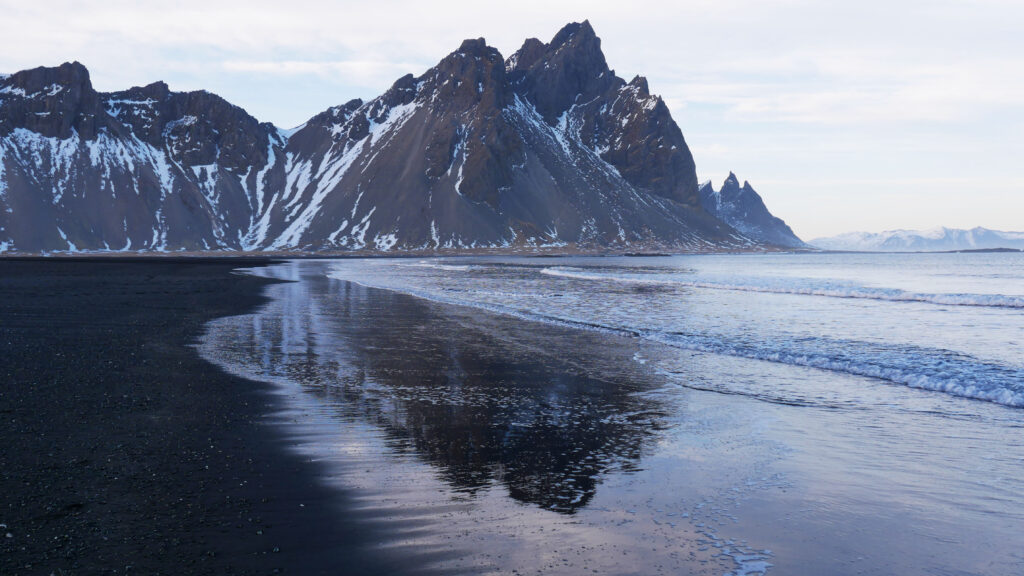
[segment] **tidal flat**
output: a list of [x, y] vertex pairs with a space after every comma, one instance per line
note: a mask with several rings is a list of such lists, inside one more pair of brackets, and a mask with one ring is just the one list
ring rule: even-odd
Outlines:
[[[398, 559], [416, 573], [813, 574], [1018, 574], [1023, 566], [1020, 408], [1012, 405], [1020, 384], [1012, 340], [1020, 330], [1018, 309], [978, 302], [1014, 302], [1015, 294], [957, 292], [968, 304], [939, 303], [943, 295], [880, 283], [852, 290], [857, 296], [823, 294], [805, 282], [862, 262], [789, 259], [801, 281], [767, 279], [756, 272], [776, 269], [782, 255], [752, 261], [736, 257], [693, 257], [652, 263], [651, 259], [480, 259], [293, 262], [254, 271], [259, 275], [290, 282], [267, 287], [269, 302], [254, 313], [211, 321], [198, 348], [204, 357], [240, 377], [270, 384], [285, 408], [274, 416], [295, 452], [324, 467], [323, 483], [351, 497], [362, 520], [381, 534], [370, 555]], [[982, 342], [1011, 338], [1002, 350], [965, 341], [959, 351], [921, 344], [956, 342], [957, 333], [914, 333], [911, 326], [967, 320], [988, 323]], [[974, 387], [942, 389], [898, 381], [907, 372], [938, 382], [949, 373]], [[743, 270], [742, 284], [720, 280], [731, 265]], [[826, 368], [800, 349], [833, 354]], [[889, 380], [860, 373], [868, 370], [894, 375]], [[937, 274], [933, 261], [921, 274]], [[845, 329], [833, 326], [848, 315]]]

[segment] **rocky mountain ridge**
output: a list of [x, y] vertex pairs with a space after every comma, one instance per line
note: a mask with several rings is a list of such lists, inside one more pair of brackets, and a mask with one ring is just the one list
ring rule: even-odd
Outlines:
[[261, 124], [239, 108], [208, 92], [174, 93], [161, 83], [114, 93], [98, 93], [92, 88], [87, 70], [77, 62], [54, 68], [35, 68], [0, 80], [0, 246], [21, 251], [68, 250], [145, 250], [242, 248], [263, 178], [255, 177], [270, 166], [274, 147], [283, 148], [284, 142], [270, 124]]
[[708, 250], [753, 249], [767, 243], [742, 232], [701, 208], [693, 156], [662, 99], [651, 94], [643, 77], [626, 82], [607, 67], [598, 38], [588, 22], [566, 25], [548, 44], [532, 38], [507, 59], [482, 39], [468, 40], [424, 74], [404, 76], [382, 95], [370, 101], [355, 100], [319, 113], [295, 131], [283, 132], [208, 92], [173, 93], [162, 81], [111, 94], [94, 91], [86, 68], [77, 62], [0, 77], [0, 251], [124, 251], [227, 250], [429, 251], [473, 249]]
[[807, 244], [797, 237], [786, 223], [769, 212], [761, 197], [746, 180], [741, 187], [735, 174], [730, 172], [720, 189], [715, 191], [710, 181], [704, 182], [699, 189], [700, 205], [707, 211], [731, 226], [745, 236], [760, 243], [791, 248], [806, 248]]

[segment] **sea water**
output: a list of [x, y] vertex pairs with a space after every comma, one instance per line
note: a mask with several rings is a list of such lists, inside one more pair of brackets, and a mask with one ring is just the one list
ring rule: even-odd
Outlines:
[[205, 356], [237, 374], [278, 383], [293, 411], [287, 418], [308, 454], [335, 463], [334, 482], [364, 495], [367, 509], [389, 511], [377, 520], [396, 530], [388, 553], [435, 554], [424, 570], [494, 573], [511, 571], [730, 574], [1021, 574], [1024, 561], [1024, 254], [792, 254], [638, 257], [371, 259], [293, 262], [252, 272], [296, 281], [268, 288], [273, 301], [255, 314], [212, 322], [200, 348]]

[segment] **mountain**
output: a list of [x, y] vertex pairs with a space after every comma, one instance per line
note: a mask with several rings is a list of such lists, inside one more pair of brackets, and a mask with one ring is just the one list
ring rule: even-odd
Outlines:
[[692, 154], [662, 98], [650, 94], [645, 78], [621, 79], [607, 66], [599, 39], [588, 22], [567, 24], [548, 44], [532, 38], [507, 59], [482, 39], [468, 40], [423, 75], [402, 77], [382, 95], [370, 101], [355, 100], [320, 113], [294, 131], [283, 132], [208, 92], [172, 92], [161, 82], [114, 93], [95, 92], [84, 65], [73, 63], [0, 77], [0, 251], [144, 250], [306, 250], [425, 251], [470, 248], [516, 249], [537, 247], [676, 250], [738, 249], [777, 241], [752, 238], [702, 208]]
[[1002, 232], [979, 227], [968, 230], [941, 227], [929, 231], [895, 230], [878, 233], [854, 232], [831, 237], [812, 240], [810, 244], [817, 247], [830, 250], [902, 252], [972, 250], [1005, 248], [1016, 249], [1024, 249], [1024, 232]]
[[117, 93], [97, 93], [92, 87], [87, 69], [77, 62], [54, 68], [37, 68], [0, 78], [0, 248], [24, 251], [94, 249], [144, 250], [234, 248], [244, 247], [244, 233], [254, 225], [253, 215], [275, 154], [285, 144], [275, 129], [216, 96], [205, 92], [173, 93], [162, 82]]
[[715, 192], [710, 181], [703, 183], [699, 189], [700, 204], [706, 211], [728, 224], [747, 237], [760, 243], [792, 248], [804, 248], [808, 246], [797, 237], [786, 223], [769, 212], [762, 199], [746, 180], [741, 187], [735, 174], [731, 172], [720, 189]]

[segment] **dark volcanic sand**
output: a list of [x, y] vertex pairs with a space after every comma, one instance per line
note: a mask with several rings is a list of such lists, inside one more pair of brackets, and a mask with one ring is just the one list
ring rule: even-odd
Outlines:
[[0, 525], [0, 572], [4, 574], [95, 574], [374, 573], [394, 570], [399, 566], [375, 566], [355, 552], [374, 537], [346, 519], [343, 497], [320, 486], [317, 466], [289, 453], [267, 416], [277, 408], [265, 385], [230, 376], [200, 359], [190, 346], [210, 318], [246, 312], [263, 301], [259, 294], [267, 280], [229, 273], [236, 266], [262, 263], [207, 259], [83, 260], [0, 260]]

